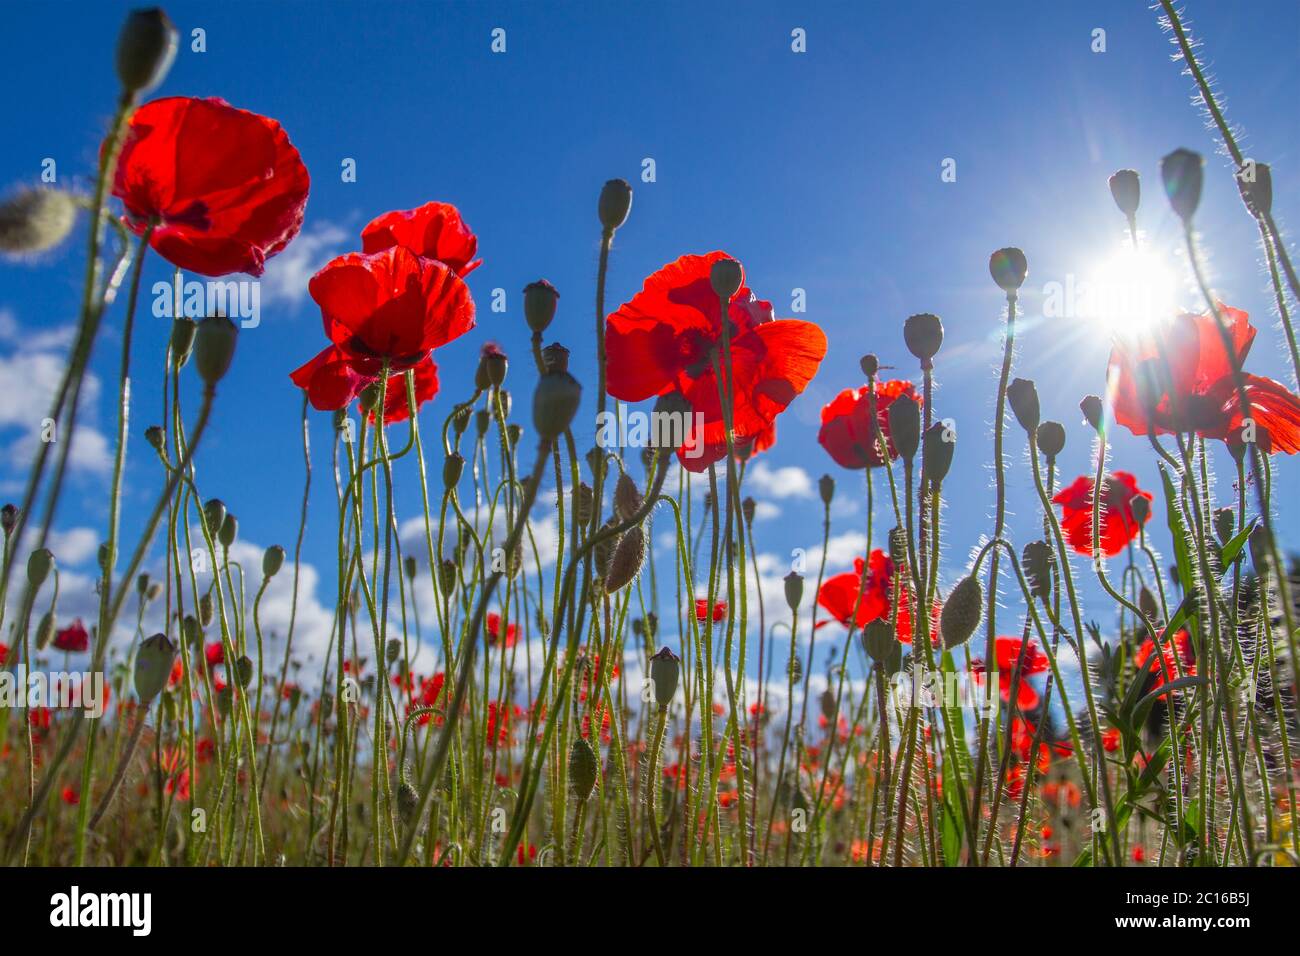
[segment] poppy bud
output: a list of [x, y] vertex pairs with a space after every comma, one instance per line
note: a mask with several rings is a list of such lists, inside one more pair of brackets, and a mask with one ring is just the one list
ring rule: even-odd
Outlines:
[[1053, 421], [1047, 421], [1040, 424], [1036, 431], [1036, 439], [1039, 448], [1049, 461], [1056, 458], [1064, 448], [1066, 438], [1065, 429], [1060, 423]]
[[943, 481], [950, 469], [955, 449], [955, 435], [950, 437], [948, 426], [940, 422], [934, 424], [925, 432], [922, 450], [922, 459], [925, 476], [933, 488]]
[[0, 510], [0, 527], [6, 537], [11, 536], [16, 526], [19, 514], [19, 509], [11, 503], [7, 503]]
[[660, 709], [667, 708], [673, 699], [678, 685], [680, 670], [680, 659], [665, 645], [661, 650], [650, 659], [650, 675], [654, 691], [656, 703]]
[[233, 699], [233, 688], [227, 685], [216, 692], [216, 704], [219, 714], [224, 717], [228, 717], [232, 709]]
[[29, 584], [33, 590], [38, 589], [44, 582], [55, 565], [55, 558], [51, 551], [45, 547], [34, 551], [30, 554], [27, 566], [27, 572]]
[[57, 628], [57, 619], [54, 611], [50, 610], [43, 615], [38, 624], [35, 639], [35, 651], [43, 651], [55, 635]]
[[612, 232], [624, 224], [629, 214], [632, 201], [632, 188], [625, 179], [611, 179], [604, 184], [599, 197], [598, 206], [599, 219], [605, 231]]
[[476, 371], [475, 381], [476, 389], [485, 390], [491, 386], [500, 386], [505, 379], [508, 366], [507, 356], [495, 343], [488, 343], [483, 346], [478, 367]]
[[403, 568], [407, 578], [412, 580], [416, 577], [417, 569], [417, 563], [415, 558], [411, 556], [406, 556], [403, 560]]
[[594, 507], [594, 492], [590, 485], [581, 481], [577, 489], [576, 502], [574, 507], [575, 517], [578, 524], [585, 525], [591, 521]]
[[756, 511], [756, 501], [751, 497], [746, 497], [742, 502], [742, 514], [746, 525], [751, 525], [754, 519]]
[[1007, 247], [994, 252], [990, 258], [989, 267], [990, 273], [996, 284], [1010, 296], [1016, 293], [1027, 277], [1027, 260], [1022, 251], [1014, 247]]
[[47, 189], [25, 189], [16, 193], [0, 205], [0, 252], [22, 255], [40, 253], [55, 247], [66, 238], [75, 223], [77, 206], [69, 195], [59, 190]]
[[657, 626], [658, 620], [657, 615], [653, 612], [648, 612], [645, 619], [646, 636], [653, 640], [657, 633]]
[[834, 498], [835, 486], [835, 480], [828, 474], [824, 474], [819, 480], [819, 491], [820, 497], [824, 505], [829, 506]]
[[[893, 658], [901, 665], [901, 645], [886, 621], [877, 619], [868, 623], [862, 633], [863, 647], [872, 659], [883, 666], [889, 664]], [[896, 672], [897, 667], [887, 667], [891, 672]]]
[[[593, 558], [598, 577], [604, 578], [609, 574], [611, 562], [619, 541], [618, 535], [611, 538], [607, 537], [596, 543], [593, 549]], [[599, 530], [602, 533], [615, 527], [612, 518], [604, 523]]]
[[1008, 401], [1018, 421], [1027, 433], [1034, 433], [1040, 422], [1040, 407], [1038, 394], [1034, 382], [1028, 379], [1016, 378], [1009, 385], [1006, 393]]
[[265, 550], [262, 562], [262, 567], [264, 579], [269, 579], [274, 577], [282, 567], [286, 557], [285, 549], [279, 545], [272, 545]]
[[450, 490], [457, 486], [462, 476], [465, 460], [459, 453], [453, 452], [444, 459], [443, 478], [445, 489]]
[[646, 550], [644, 533], [640, 525], [634, 525], [619, 540], [609, 564], [609, 571], [605, 578], [605, 589], [607, 593], [616, 592], [631, 582], [640, 572], [645, 559]]
[[585, 738], [577, 736], [571, 746], [568, 765], [570, 784], [574, 794], [580, 803], [589, 799], [594, 790], [598, 774], [598, 763], [597, 756], [591, 745]]
[[232, 546], [237, 536], [238, 521], [233, 514], [227, 513], [219, 531], [219, 540], [223, 547], [227, 549]]
[[1052, 579], [1051, 575], [1052, 553], [1050, 546], [1043, 540], [1034, 540], [1025, 544], [1022, 550], [1021, 559], [1031, 594], [1045, 601], [1051, 598], [1052, 591]]
[[879, 363], [876, 355], [869, 353], [861, 357], [860, 362], [860, 367], [864, 375], [869, 379], [875, 376], [879, 369]]
[[550, 372], [541, 377], [534, 394], [533, 407], [533, 419], [536, 430], [544, 441], [552, 441], [566, 431], [575, 416], [581, 400], [582, 387], [568, 372]]
[[194, 352], [196, 370], [207, 387], [212, 388], [225, 376], [233, 359], [238, 331], [237, 326], [226, 316], [212, 316], [199, 321], [195, 335]]
[[487, 434], [491, 421], [491, 414], [485, 409], [480, 409], [475, 414], [475, 420], [476, 434], [480, 440]]
[[1103, 431], [1103, 407], [1101, 399], [1095, 395], [1088, 395], [1081, 401], [1079, 406], [1086, 422], [1095, 430], [1099, 432]]
[[528, 284], [523, 291], [525, 320], [535, 335], [539, 336], [549, 327], [555, 316], [560, 295], [553, 285], [544, 279]]
[[1111, 194], [1117, 207], [1131, 221], [1136, 215], [1140, 201], [1140, 183], [1139, 174], [1133, 169], [1121, 169], [1113, 174], [1109, 179], [1109, 186]]
[[940, 318], [932, 314], [915, 314], [906, 319], [904, 326], [904, 336], [907, 347], [912, 354], [920, 360], [923, 368], [928, 368], [931, 361], [942, 345], [944, 330]]
[[1235, 528], [1235, 514], [1231, 508], [1224, 507], [1217, 510], [1214, 515], [1214, 527], [1216, 536], [1221, 544], [1225, 544], [1232, 538]]
[[144, 436], [148, 444], [160, 453], [163, 451], [165, 438], [163, 428], [157, 425], [152, 425], [145, 430]]
[[385, 647], [385, 655], [387, 663], [391, 666], [400, 657], [402, 650], [402, 642], [395, 638], [389, 640]]
[[1159, 606], [1153, 593], [1143, 585], [1139, 591], [1137, 604], [1143, 616], [1149, 621], [1154, 622], [1159, 620], [1160, 615]]
[[142, 573], [137, 576], [136, 585], [137, 594], [142, 597], [148, 593], [150, 583], [150, 579], [148, 573]]
[[716, 260], [712, 265], [710, 273], [710, 280], [713, 290], [720, 298], [729, 301], [737, 293], [743, 282], [743, 271], [739, 262], [730, 258]]
[[887, 414], [891, 440], [901, 456], [909, 462], [913, 459], [919, 447], [920, 435], [920, 410], [916, 401], [904, 393], [894, 400], [888, 407]]
[[1130, 500], [1129, 505], [1135, 522], [1140, 526], [1146, 522], [1149, 516], [1150, 510], [1150, 503], [1147, 497], [1140, 494], [1133, 496]]
[[981, 583], [973, 574], [961, 579], [951, 592], [941, 611], [940, 627], [943, 643], [946, 649], [952, 649], [962, 644], [971, 637], [979, 623], [983, 609], [983, 595]]
[[255, 665], [248, 656], [240, 656], [235, 663], [235, 677], [241, 687], [247, 688], [251, 683], [255, 674]]
[[829, 686], [823, 691], [820, 700], [820, 705], [823, 716], [829, 724], [833, 724], [838, 710], [838, 706], [835, 694], [831, 690]]
[[204, 504], [203, 513], [207, 526], [210, 532], [218, 533], [225, 521], [227, 510], [222, 500], [214, 498]]
[[192, 615], [186, 615], [181, 622], [181, 633], [183, 638], [193, 647], [201, 649], [202, 634], [198, 620]]
[[621, 520], [628, 521], [642, 508], [643, 500], [634, 480], [627, 473], [621, 473], [617, 482], [614, 495], [614, 504], [615, 512]]
[[471, 407], [467, 405], [463, 405], [457, 407], [453, 412], [451, 417], [453, 430], [458, 438], [462, 435], [468, 426], [473, 414]]
[[547, 373], [567, 372], [570, 352], [567, 348], [557, 342], [549, 345], [542, 349], [543, 365]]
[[419, 794], [413, 785], [407, 780], [402, 780], [398, 786], [397, 801], [399, 815], [404, 823], [410, 824], [418, 810], [420, 801]]
[[1189, 224], [1199, 205], [1203, 179], [1203, 157], [1198, 153], [1185, 149], [1178, 149], [1161, 159], [1161, 173], [1165, 191], [1172, 208], [1185, 224]]
[[183, 316], [176, 318], [173, 322], [171, 331], [170, 346], [174, 367], [179, 369], [187, 363], [193, 349], [197, 331], [197, 324], [191, 319]]
[[451, 594], [456, 587], [458, 575], [458, 568], [456, 562], [445, 558], [441, 560], [439, 567], [439, 577], [442, 593], [445, 595]]
[[887, 538], [891, 560], [897, 565], [904, 566], [908, 563], [908, 545], [907, 536], [902, 528], [895, 526], [888, 531]]
[[134, 687], [140, 702], [146, 705], [162, 692], [170, 678], [178, 648], [164, 633], [157, 633], [142, 642], [136, 654], [134, 665]]
[[796, 611], [802, 602], [804, 586], [804, 577], [796, 571], [792, 571], [784, 577], [784, 588], [787, 605], [792, 612]]
[[1239, 170], [1236, 176], [1243, 201], [1251, 215], [1257, 219], [1262, 219], [1271, 214], [1272, 194], [1271, 167], [1267, 164], [1259, 163], [1252, 163]]
[[177, 52], [178, 38], [177, 30], [161, 8], [134, 9], [128, 16], [119, 34], [116, 52], [116, 71], [125, 91], [136, 94], [148, 92], [160, 84], [169, 70]]

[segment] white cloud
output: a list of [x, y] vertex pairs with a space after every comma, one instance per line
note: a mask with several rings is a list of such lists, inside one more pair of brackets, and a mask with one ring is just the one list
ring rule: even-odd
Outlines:
[[792, 497], [799, 498], [814, 498], [814, 484], [808, 472], [797, 466], [786, 466], [773, 469], [764, 460], [759, 460], [746, 470], [744, 488], [777, 499]]
[[322, 220], [301, 232], [295, 240], [282, 252], [268, 261], [260, 281], [263, 303], [285, 303], [296, 307], [308, 295], [308, 280], [327, 262], [341, 251], [350, 236], [342, 227]]

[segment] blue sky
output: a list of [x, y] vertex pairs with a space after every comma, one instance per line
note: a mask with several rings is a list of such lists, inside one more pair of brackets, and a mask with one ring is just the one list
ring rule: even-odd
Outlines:
[[[1045, 415], [1067, 423], [1066, 477], [1090, 470], [1090, 448], [1076, 402], [1102, 388], [1108, 341], [1104, 324], [1040, 316], [1045, 284], [1088, 275], [1119, 248], [1125, 231], [1105, 184], [1118, 167], [1137, 167], [1145, 185], [1140, 224], [1156, 257], [1177, 247], [1178, 228], [1159, 191], [1158, 158], [1181, 145], [1209, 156], [1199, 223], [1216, 289], [1261, 329], [1250, 367], [1292, 385], [1253, 228], [1155, 17], [1141, 2], [999, 3], [644, 4], [231, 3], [166, 5], [182, 34], [182, 49], [159, 95], [218, 96], [282, 122], [313, 178], [304, 233], [267, 271], [260, 327], [244, 333], [199, 462], [203, 492], [226, 500], [250, 543], [293, 545], [301, 480], [298, 394], [286, 376], [325, 342], [305, 280], [332, 255], [359, 247], [358, 230], [376, 214], [437, 199], [456, 203], [478, 235], [484, 264], [468, 280], [479, 307], [479, 328], [437, 353], [443, 392], [425, 418], [431, 422], [468, 393], [479, 346], [494, 339], [515, 358], [511, 382], [523, 421], [531, 388], [520, 289], [544, 276], [562, 291], [559, 315], [548, 335], [573, 349], [572, 368], [590, 387], [575, 430], [581, 448], [594, 440], [594, 285], [599, 237], [594, 205], [602, 181], [624, 176], [636, 189], [632, 215], [618, 235], [607, 285], [610, 309], [631, 296], [648, 273], [681, 254], [723, 248], [744, 262], [750, 286], [782, 315], [820, 323], [831, 343], [817, 380], [779, 422], [780, 442], [756, 471], [754, 493], [771, 503], [755, 530], [776, 579], [791, 548], [820, 545], [816, 477], [830, 471], [840, 484], [835, 535], [862, 531], [861, 476], [838, 469], [815, 442], [819, 408], [841, 388], [862, 384], [857, 359], [868, 350], [913, 378], [916, 364], [902, 344], [902, 320], [912, 312], [936, 312], [946, 321], [936, 411], [956, 420], [960, 443], [947, 488], [945, 581], [951, 583], [991, 522], [991, 424], [1003, 298], [986, 273], [989, 253], [1005, 244], [1023, 247], [1031, 264], [1015, 373], [1037, 380]], [[8, 97], [0, 185], [36, 182], [45, 157], [56, 159], [60, 185], [84, 191], [113, 101], [112, 46], [127, 3], [8, 4], [0, 72]], [[1293, 170], [1300, 161], [1298, 4], [1257, 0], [1249, 17], [1230, 3], [1187, 4], [1248, 155], [1275, 166], [1275, 210], [1285, 225], [1300, 196]], [[0, 372], [9, 392], [0, 411], [0, 488], [16, 499], [31, 441], [76, 308], [85, 244], [77, 239], [33, 262], [0, 262]], [[160, 416], [159, 375], [167, 324], [144, 315], [137, 330], [126, 527], [130, 537], [161, 479], [139, 435]], [[106, 446], [87, 437], [59, 516], [67, 565], [91, 566], [106, 514]], [[329, 416], [312, 416], [317, 471], [306, 555], [322, 567], [317, 598], [330, 605], [334, 499], [328, 474]], [[99, 341], [86, 424], [111, 434], [121, 307]], [[1018, 427], [1008, 428], [1013, 539], [1036, 537], [1037, 520]], [[1120, 432], [1112, 435], [1112, 461], [1158, 490], [1148, 448]], [[1167, 255], [1183, 301], [1200, 310], [1179, 257]], [[857, 541], [844, 537], [828, 571], [845, 570]], [[418, 515], [418, 494], [408, 483], [399, 518]], [[170, 274], [156, 255], [147, 264], [147, 285]], [[489, 311], [493, 288], [506, 289], [507, 312]], [[1280, 523], [1293, 545], [1300, 523], [1283, 510]], [[1296, 487], [1290, 461], [1277, 475], [1278, 490]], [[206, 30], [206, 53], [188, 48], [192, 29]], [[356, 159], [357, 182], [341, 182], [343, 159]], [[791, 51], [793, 29], [806, 30], [806, 53]], [[490, 51], [496, 27], [506, 30], [506, 53]], [[794, 289], [806, 291], [806, 313], [791, 312]], [[1094, 28], [1105, 29], [1105, 53], [1092, 52]], [[654, 160], [655, 182], [641, 182], [644, 159]], [[940, 179], [946, 159], [956, 160], [955, 182]]]

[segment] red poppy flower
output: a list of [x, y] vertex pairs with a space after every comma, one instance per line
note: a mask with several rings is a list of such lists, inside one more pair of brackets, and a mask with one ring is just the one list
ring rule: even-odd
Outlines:
[[[1159, 653], [1164, 662], [1158, 661], [1152, 662], [1155, 646], [1150, 638], [1146, 639], [1135, 654], [1133, 660], [1139, 674], [1149, 674], [1151, 682], [1148, 693], [1166, 683], [1166, 671], [1170, 681], [1183, 676], [1193, 676], [1196, 672], [1189, 633], [1185, 629], [1177, 632], [1172, 641], [1162, 647]], [[1168, 695], [1163, 693], [1158, 699], [1164, 701]]]
[[[880, 548], [871, 551], [869, 571], [863, 558], [855, 558], [854, 571], [833, 576], [825, 581], [818, 593], [818, 604], [843, 626], [861, 628], [872, 621], [888, 617], [890, 610], [890, 592], [894, 571], [893, 562]], [[867, 581], [863, 584], [863, 571], [867, 569]]]
[[362, 231], [363, 253], [375, 253], [399, 244], [419, 256], [442, 262], [463, 278], [480, 265], [483, 260], [475, 258], [477, 251], [477, 238], [464, 221], [457, 207], [447, 203], [429, 202], [415, 209], [388, 212], [372, 220]]
[[[1112, 350], [1108, 371], [1115, 420], [1137, 435], [1194, 432], [1205, 438], [1225, 439], [1245, 421], [1232, 373], [1232, 364], [1213, 315], [1184, 314], [1136, 337], [1117, 340]], [[1258, 429], [1272, 438], [1267, 450], [1279, 449], [1290, 455], [1300, 450], [1300, 399], [1282, 384], [1267, 378], [1247, 374], [1243, 375], [1252, 418]], [[1218, 308], [1227, 326], [1234, 351], [1243, 363], [1257, 334], [1246, 312], [1219, 303]], [[1162, 355], [1168, 364], [1168, 380], [1152, 389], [1153, 408], [1144, 404], [1139, 382], [1138, 366], [1148, 359], [1157, 359], [1156, 369], [1164, 379]]]
[[[821, 412], [821, 427], [817, 439], [836, 462], [845, 468], [858, 469], [880, 466], [883, 462], [879, 453], [878, 438], [872, 434], [870, 409], [871, 405], [870, 384], [859, 388], [842, 390]], [[906, 395], [920, 404], [921, 400], [911, 382], [903, 380], [893, 380], [878, 383], [875, 399], [878, 424], [886, 439], [890, 460], [897, 459], [898, 453], [890, 435], [888, 420], [888, 408], [899, 396]]]
[[[1139, 496], [1152, 501], [1152, 494], [1139, 488], [1135, 477], [1131, 473], [1116, 470], [1103, 478], [1103, 495], [1100, 506], [1101, 551], [1108, 557], [1116, 555], [1139, 534], [1140, 527], [1131, 507], [1132, 498]], [[1093, 552], [1092, 525], [1093, 491], [1094, 479], [1086, 475], [1081, 476], [1054, 496], [1053, 501], [1062, 507], [1062, 529], [1071, 547], [1078, 553], [1091, 556]], [[1151, 518], [1149, 510], [1143, 523]]]
[[[384, 421], [390, 424], [405, 421], [409, 418], [409, 411], [404, 373], [398, 373], [390, 376], [386, 388], [384, 407]], [[433, 399], [438, 392], [439, 384], [436, 365], [431, 356], [426, 356], [411, 370], [414, 374], [415, 406], [417, 410], [426, 402]], [[373, 425], [376, 421], [376, 417], [373, 411], [369, 417]]]
[[[1038, 706], [1039, 698], [1037, 693], [1025, 678], [1045, 671], [1049, 665], [1049, 660], [1033, 641], [1029, 641], [1018, 680], [1014, 675], [1024, 642], [1019, 638], [999, 636], [995, 639], [995, 652], [998, 671], [1000, 696], [1004, 702], [1009, 702], [1013, 682], [1017, 690], [1017, 707], [1022, 711], [1030, 711]], [[972, 663], [972, 676], [978, 686], [983, 686], [985, 668], [982, 660], [976, 658]]]
[[205, 650], [205, 658], [210, 668], [225, 663], [224, 646], [222, 642], [218, 641], [206, 645]]
[[312, 407], [320, 411], [333, 411], [347, 407], [372, 379], [357, 372], [350, 364], [348, 354], [336, 346], [331, 345], [290, 374], [291, 381], [305, 391]]
[[[485, 629], [488, 636], [488, 642], [490, 646], [498, 646], [501, 642], [501, 616], [495, 612], [488, 612], [485, 621]], [[508, 623], [505, 630], [504, 648], [510, 648], [516, 644], [518, 636], [518, 625], [514, 623]]]
[[61, 793], [61, 798], [63, 803], [74, 806], [79, 804], [79, 792], [73, 787], [70, 785], [64, 787]]
[[697, 622], [702, 624], [708, 622], [710, 618], [714, 624], [725, 620], [729, 605], [724, 601], [718, 601], [713, 605], [711, 616], [707, 598], [701, 598], [695, 600], [695, 614]]
[[229, 105], [217, 98], [168, 97], [145, 104], [133, 113], [123, 142], [112, 193], [124, 202], [127, 226], [142, 236], [151, 221], [157, 221], [149, 245], [174, 266], [209, 276], [243, 272], [261, 276], [266, 260], [283, 250], [300, 231], [311, 180], [299, 154], [277, 121]]
[[57, 632], [52, 642], [52, 646], [63, 651], [77, 653], [87, 651], [89, 644], [89, 634], [79, 618], [67, 627]]
[[6, 663], [8, 652], [8, 647], [6, 644], [0, 643], [0, 667]]
[[1107, 728], [1102, 735], [1102, 741], [1103, 749], [1107, 752], [1117, 752], [1121, 741], [1121, 733], [1118, 728]]
[[448, 265], [416, 255], [400, 245], [372, 254], [349, 253], [332, 260], [309, 281], [309, 293], [320, 307], [327, 337], [342, 351], [355, 372], [374, 378], [388, 362], [390, 374], [414, 367], [434, 349], [474, 328], [474, 306], [467, 287]]
[[[719, 250], [703, 256], [685, 255], [646, 278], [641, 291], [606, 319], [607, 388], [610, 395], [630, 403], [678, 391], [703, 418], [702, 434], [693, 434], [678, 455], [683, 466], [697, 472], [725, 455], [725, 431], [714, 362], [721, 366], [721, 306], [709, 278], [713, 263], [731, 257]], [[763, 433], [813, 378], [826, 350], [825, 334], [814, 324], [798, 320], [774, 320], [770, 303], [756, 298], [742, 282], [729, 304], [731, 366], [734, 442], [742, 443]], [[702, 444], [705, 454], [694, 452]]]

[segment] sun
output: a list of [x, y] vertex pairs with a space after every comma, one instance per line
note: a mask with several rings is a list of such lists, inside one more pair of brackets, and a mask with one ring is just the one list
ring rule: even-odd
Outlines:
[[1167, 319], [1177, 311], [1178, 283], [1174, 272], [1163, 258], [1149, 251], [1126, 246], [1096, 266], [1085, 275], [1075, 293], [1076, 316], [1098, 324], [1112, 335], [1130, 335], [1149, 329], [1153, 323]]

